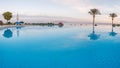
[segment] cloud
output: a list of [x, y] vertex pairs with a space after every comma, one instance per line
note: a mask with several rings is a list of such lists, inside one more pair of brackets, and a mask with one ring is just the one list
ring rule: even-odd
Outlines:
[[[15, 14], [17, 11], [21, 16], [21, 14], [24, 15], [32, 15], [36, 16], [36, 17], [27, 16], [28, 17], [23, 17], [22, 16], [23, 20], [33, 21], [33, 18], [35, 22], [36, 21], [42, 19], [47, 21], [51, 19], [52, 18], [46, 17], [43, 18], [45, 19], [42, 18], [44, 17], [37, 17], [38, 16], [63, 16], [63, 17], [64, 18], [61, 18], [59, 17], [59, 19], [55, 17], [54, 18], [54, 19], [59, 20], [63, 20], [63, 19], [66, 20], [70, 21], [72, 19], [70, 18], [65, 19], [67, 18], [65, 18], [64, 17], [70, 17], [74, 18], [73, 20], [85, 22], [83, 21], [92, 21], [92, 16], [89, 15], [88, 12], [90, 9], [95, 8], [99, 9], [102, 14], [103, 15], [97, 16], [96, 22], [102, 22], [100, 21], [109, 22], [109, 19], [112, 19], [109, 17], [109, 13], [113, 13], [113, 12], [118, 14], [119, 16], [120, 12], [120, 1], [118, 0], [43, 0], [45, 1], [41, 0], [30, 0], [30, 2], [29, 3], [25, 3], [29, 1], [19, 0], [21, 1], [16, 1], [12, 3], [11, 2], [9, 7], [3, 6], [6, 5], [5, 1], [2, 3], [1, 1], [1, 6], [3, 7], [0, 7], [1, 9], [0, 15], [0, 19], [4, 19], [3, 18], [1, 15], [4, 11], [9, 10], [13, 12]], [[114, 20], [119, 21], [120, 21], [118, 16], [118, 18]], [[9, 2], [15, 1], [13, 0]], [[23, 4], [21, 3], [26, 2]], [[20, 5], [21, 4], [23, 5]], [[31, 19], [28, 19], [29, 18]]]
[[[19, 15], [19, 21], [24, 21], [26, 23], [45, 23], [52, 22], [56, 23], [60, 22], [69, 23], [79, 23], [80, 22], [79, 19], [74, 18], [70, 17], [54, 16], [43, 16], [39, 15], [41, 16], [37, 15], [39, 16], [33, 15]], [[18, 21], [16, 19], [16, 15], [13, 15], [13, 18], [9, 21], [14, 22]], [[0, 18], [5, 24], [6, 22], [6, 20], [2, 17], [4, 16], [0, 16]]]
[[89, 3], [90, 5], [90, 0], [52, 0], [57, 3], [68, 7], [72, 9], [77, 10], [81, 12], [84, 12], [91, 8], [93, 6], [88, 6]]
[[[97, 21], [102, 22], [104, 19], [104, 22], [111, 22], [109, 21], [110, 17], [109, 19], [109, 13], [113, 13], [113, 12], [118, 14], [119, 16], [120, 12], [120, 8], [119, 5], [120, 7], [119, 3], [120, 5], [119, 0], [113, 1], [115, 0], [51, 0], [54, 2], [58, 4], [60, 4], [68, 7], [74, 10], [74, 11], [78, 11], [80, 13], [78, 14], [82, 14], [81, 15], [86, 17], [86, 20], [91, 20], [87, 18], [90, 16], [86, 14], [88, 13], [88, 12], [91, 8], [95, 8], [99, 9], [102, 14], [100, 17], [98, 17]], [[120, 21], [119, 19], [116, 19], [116, 21]]]
[[120, 3], [117, 3], [120, 1], [116, 0], [117, 1], [111, 0], [52, 0], [52, 1], [57, 3], [63, 5], [67, 6], [75, 10], [77, 10], [81, 12], [82, 13], [83, 13], [90, 11], [88, 10], [92, 8], [97, 8], [101, 10], [102, 11], [104, 11], [101, 13], [105, 14], [110, 12], [114, 12], [119, 13], [120, 11], [120, 6], [119, 8], [120, 4], [119, 6]]

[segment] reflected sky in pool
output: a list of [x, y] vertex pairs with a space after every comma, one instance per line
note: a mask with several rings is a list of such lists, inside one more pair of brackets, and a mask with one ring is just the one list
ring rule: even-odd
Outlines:
[[52, 27], [43, 26], [45, 27], [39, 26], [33, 26], [21, 27], [17, 27], [2, 29], [0, 31], [0, 68], [120, 68], [120, 53], [119, 55], [120, 49], [120, 39], [119, 41], [120, 35], [120, 27], [116, 27], [112, 28], [111, 26], [96, 26], [94, 31], [92, 27], [93, 26], [86, 26], [88, 25], [84, 26], [67, 26], [59, 28], [59, 27], [56, 26]]

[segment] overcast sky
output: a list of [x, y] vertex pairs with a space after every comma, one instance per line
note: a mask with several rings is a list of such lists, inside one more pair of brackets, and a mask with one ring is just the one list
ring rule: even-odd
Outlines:
[[[91, 21], [91, 17], [92, 18], [88, 13], [89, 9], [93, 8], [97, 8], [101, 11], [102, 15], [101, 16], [97, 16], [96, 19], [97, 22], [108, 22], [108, 23], [110, 22], [109, 13], [115, 12], [116, 13], [119, 15], [120, 13], [120, 0], [0, 0], [0, 14], [1, 14], [6, 11], [14, 12], [13, 13], [14, 15], [18, 13], [23, 16], [32, 16], [32, 18], [36, 16], [50, 16], [54, 18], [55, 17], [60, 16], [58, 17], [63, 17], [67, 18], [68, 17], [67, 21], [70, 18], [72, 18], [76, 20], [77, 21], [88, 22]], [[116, 22], [119, 22], [120, 20], [119, 21], [120, 17], [116, 18]], [[21, 18], [23, 20], [25, 20], [26, 19]], [[1, 19], [3, 18], [1, 17], [0, 17]], [[15, 19], [14, 17], [13, 19]], [[26, 21], [27, 20], [28, 20], [27, 18]]]

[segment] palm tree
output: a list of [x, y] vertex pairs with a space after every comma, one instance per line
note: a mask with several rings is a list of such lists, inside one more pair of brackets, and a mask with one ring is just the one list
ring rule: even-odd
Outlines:
[[112, 19], [112, 26], [113, 24], [114, 18], [118, 16], [117, 15], [116, 13], [111, 13], [109, 14]]
[[95, 22], [95, 17], [96, 15], [100, 15], [101, 14], [99, 10], [95, 8], [94, 9], [90, 9], [90, 11], [88, 13], [93, 16], [93, 30], [94, 28], [95, 23], [94, 25]]
[[4, 19], [6, 19], [8, 24], [9, 24], [9, 21], [12, 17], [12, 13], [10, 12], [4, 12], [3, 15]]

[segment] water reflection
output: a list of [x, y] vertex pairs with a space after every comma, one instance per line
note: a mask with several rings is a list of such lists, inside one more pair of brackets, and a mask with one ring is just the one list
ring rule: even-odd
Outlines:
[[95, 31], [94, 31], [89, 35], [87, 36], [90, 37], [90, 40], [98, 40], [100, 36], [101, 35], [95, 34]]
[[64, 25], [61, 21], [58, 25], [59, 27], [63, 27]]
[[9, 29], [6, 29], [4, 32], [3, 36], [6, 38], [11, 38], [13, 36], [13, 32]]
[[112, 25], [112, 30], [109, 34], [109, 36], [113, 36], [113, 37], [117, 35], [116, 31], [115, 33], [114, 31], [114, 27]]
[[23, 27], [21, 26], [16, 26], [16, 29], [21, 29]]
[[[4, 32], [3, 32], [4, 34], [3, 35], [5, 38], [10, 38], [13, 37], [13, 32], [15, 32], [15, 34], [14, 34], [15, 36], [20, 37], [20, 32], [23, 27], [23, 26], [17, 26], [13, 28], [8, 28], [8, 29], [4, 30]], [[101, 35], [96, 33], [95, 26], [92, 26], [92, 31], [87, 36], [85, 36], [85, 38], [89, 38], [90, 40], [98, 40], [100, 38]], [[116, 36], [118, 34], [114, 31], [114, 27], [112, 27], [112, 29], [110, 29], [111, 31], [109, 32], [109, 36]], [[61, 28], [62, 26], [60, 26]], [[83, 30], [84, 28], [82, 28]], [[13, 30], [11, 31], [11, 30]], [[46, 28], [46, 27], [45, 27]], [[52, 28], [52, 27], [51, 28]], [[53, 27], [54, 28], [54, 27]], [[58, 28], [58, 27], [57, 27]], [[54, 29], [53, 29], [54, 30]], [[88, 29], [87, 30], [88, 30]], [[103, 34], [102, 34], [103, 35]], [[108, 34], [107, 35], [108, 35]]]
[[17, 37], [21, 36], [20, 35], [20, 29], [24, 27], [22, 26], [16, 26], [17, 31], [16, 35], [17, 33]]
[[100, 35], [95, 33], [95, 26], [93, 24], [93, 30], [91, 34], [87, 36], [90, 37], [90, 40], [98, 40], [100, 37]]
[[[11, 29], [8, 28], [5, 30], [4, 31], [3, 37], [8, 38], [9, 38], [13, 37], [13, 33]], [[24, 27], [22, 26], [16, 26], [16, 33], [18, 38], [20, 35], [20, 29]], [[14, 32], [14, 29], [13, 30]]]

